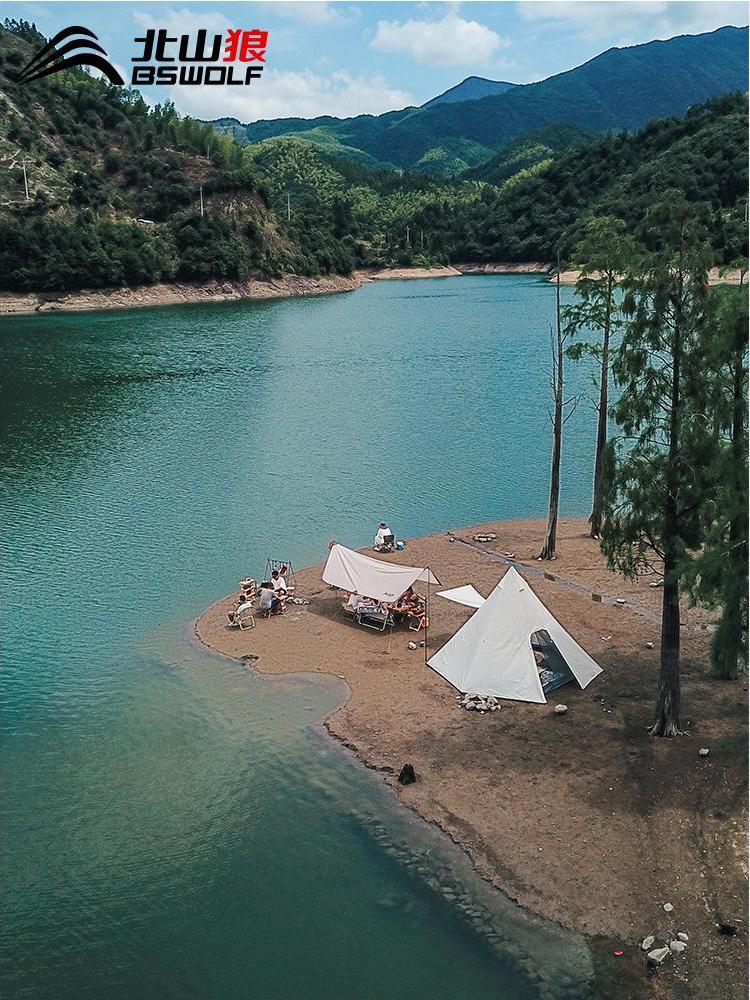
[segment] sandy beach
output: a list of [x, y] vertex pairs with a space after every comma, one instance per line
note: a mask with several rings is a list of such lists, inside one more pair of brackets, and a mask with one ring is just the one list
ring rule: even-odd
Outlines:
[[[96, 289], [67, 292], [32, 292], [24, 293], [0, 292], [0, 316], [53, 312], [78, 312], [243, 300], [261, 300], [316, 295], [324, 295], [352, 291], [373, 280], [441, 279], [471, 275], [502, 275], [529, 274], [554, 279], [556, 270], [550, 265], [538, 262], [510, 263], [468, 263], [451, 266], [360, 269], [349, 275], [327, 275], [312, 277], [290, 274], [275, 278], [253, 278], [241, 282], [213, 281], [202, 284], [172, 283], [110, 289]], [[736, 269], [721, 275], [716, 267], [709, 273], [709, 284], [740, 284], [740, 273]], [[561, 284], [575, 286], [581, 271], [565, 270], [560, 273]]]
[[312, 277], [290, 274], [275, 278], [254, 277], [244, 281], [212, 281], [201, 284], [185, 283], [167, 283], [110, 289], [96, 289], [65, 292], [0, 292], [0, 316], [53, 312], [78, 312], [243, 300], [264, 300], [292, 297], [333, 294], [355, 290], [371, 280], [394, 280], [459, 277], [465, 274], [510, 274], [523, 273], [546, 274], [549, 269], [545, 264], [468, 264], [455, 267], [448, 266], [376, 269], [370, 268], [357, 270], [350, 275], [325, 275]]
[[362, 276], [356, 274], [349, 276], [336, 275], [313, 277], [287, 275], [277, 278], [254, 278], [243, 282], [213, 281], [202, 284], [180, 283], [159, 284], [111, 289], [82, 290], [69, 292], [36, 292], [22, 293], [0, 292], [0, 315], [16, 315], [52, 312], [79, 312], [115, 309], [126, 309], [196, 303], [241, 300], [263, 300], [310, 295], [330, 294], [352, 290], [361, 286], [364, 280]]
[[[708, 284], [712, 286], [719, 285], [740, 285], [742, 278], [741, 271], [737, 268], [731, 268], [727, 269], [715, 267], [708, 270]], [[560, 270], [560, 280], [561, 284], [574, 286], [581, 276], [581, 271], [573, 269]], [[554, 269], [550, 269], [550, 275], [553, 279], [556, 273]]]
[[[570, 685], [556, 692], [547, 706], [505, 701], [498, 712], [482, 715], [460, 709], [454, 688], [424, 664], [424, 650], [406, 648], [414, 634], [400, 628], [382, 635], [344, 620], [336, 593], [320, 581], [321, 565], [298, 572], [296, 593], [310, 602], [242, 632], [225, 625], [231, 596], [210, 607], [196, 622], [196, 635], [207, 646], [272, 675], [301, 670], [338, 675], [347, 682], [351, 697], [326, 720], [329, 731], [369, 766], [380, 770], [402, 803], [441, 828], [467, 851], [478, 871], [520, 905], [591, 938], [601, 981], [629, 979], [628, 996], [739, 997], [746, 991], [747, 929], [745, 844], [746, 798], [745, 768], [747, 683], [710, 680], [706, 669], [712, 615], [701, 609], [684, 609], [683, 622], [683, 738], [657, 741], [647, 737], [658, 673], [660, 591], [647, 581], [627, 582], [607, 570], [596, 543], [587, 537], [585, 521], [562, 521], [555, 562], [536, 562], [544, 527], [540, 521], [503, 522], [482, 527], [498, 533], [496, 542], [473, 543], [476, 527], [409, 540], [404, 552], [382, 558], [413, 565], [429, 565], [445, 588], [471, 582], [486, 596], [506, 571], [508, 552], [547, 606], [605, 670], [585, 691]], [[432, 596], [428, 650], [438, 649], [468, 617], [470, 610]], [[690, 934], [688, 950], [649, 975], [639, 943], [648, 934], [666, 942], [679, 930]], [[395, 779], [405, 761], [413, 764], [419, 780], [402, 788]], [[718, 921], [738, 927], [735, 937], [719, 934]], [[568, 705], [567, 715], [554, 715], [555, 702]]]

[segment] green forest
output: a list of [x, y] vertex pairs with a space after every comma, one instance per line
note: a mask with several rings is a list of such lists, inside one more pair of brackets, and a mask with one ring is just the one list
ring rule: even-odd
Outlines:
[[705, 205], [714, 265], [728, 264], [745, 253], [747, 100], [742, 93], [729, 94], [689, 109], [685, 116], [654, 120], [638, 131], [603, 135], [566, 124], [547, 126], [515, 139], [480, 166], [453, 177], [377, 167], [326, 152], [313, 142], [291, 136], [242, 145], [208, 125], [179, 115], [170, 103], [150, 108], [135, 90], [114, 87], [77, 69], [22, 86], [12, 85], [13, 75], [43, 40], [30, 23], [6, 21], [0, 40], [0, 285], [4, 290], [21, 291], [112, 287], [168, 281], [241, 280], [253, 275], [350, 273], [354, 268], [501, 261], [572, 262], [589, 220], [602, 214], [620, 219], [629, 233], [636, 230], [656, 196], [676, 187], [690, 203]]

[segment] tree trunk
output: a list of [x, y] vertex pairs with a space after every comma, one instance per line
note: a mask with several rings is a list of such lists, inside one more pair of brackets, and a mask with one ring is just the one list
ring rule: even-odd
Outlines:
[[603, 333], [600, 378], [600, 395], [599, 399], [592, 510], [589, 520], [591, 538], [598, 539], [601, 535], [603, 517], [601, 496], [602, 476], [604, 464], [604, 455], [607, 442], [608, 418], [609, 344], [610, 340], [612, 299], [614, 282], [614, 276], [609, 276], [607, 286], [607, 300]]
[[650, 731], [652, 736], [671, 737], [679, 734], [680, 700], [680, 618], [679, 591], [677, 582], [668, 580], [667, 574], [671, 572], [665, 560], [665, 579], [663, 591], [660, 672], [655, 721]]
[[[682, 340], [681, 316], [676, 312], [672, 356], [672, 377], [669, 443], [665, 482], [664, 523], [662, 542], [664, 554], [664, 574], [660, 655], [660, 671], [655, 720], [650, 732], [652, 736], [671, 737], [679, 734], [680, 704], [680, 622], [679, 585], [677, 575], [679, 532], [677, 497], [679, 477], [678, 467], [680, 436], [680, 391]], [[680, 288], [678, 301], [682, 302], [682, 286]]]
[[549, 502], [548, 521], [547, 531], [542, 549], [538, 557], [541, 560], [553, 560], [556, 556], [556, 538], [558, 515], [562, 431], [562, 408], [561, 399], [556, 398], [555, 407]]
[[558, 266], [556, 296], [557, 314], [556, 329], [557, 349], [553, 357], [555, 370], [553, 375], [554, 395], [553, 439], [547, 531], [543, 546], [537, 558], [541, 560], [553, 560], [556, 556], [556, 538], [558, 515], [562, 435], [563, 413], [563, 347], [560, 312], [560, 283]]

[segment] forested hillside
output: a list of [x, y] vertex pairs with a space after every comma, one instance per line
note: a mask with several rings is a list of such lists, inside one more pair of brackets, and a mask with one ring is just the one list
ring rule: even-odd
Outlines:
[[232, 122], [232, 133], [241, 141], [254, 142], [271, 137], [294, 134], [339, 150], [344, 156], [351, 150], [408, 169], [454, 173], [481, 164], [512, 140], [533, 130], [564, 122], [599, 132], [638, 128], [653, 118], [685, 113], [689, 106], [724, 93], [746, 88], [748, 75], [748, 34], [745, 28], [725, 27], [711, 33], [676, 38], [607, 51], [579, 67], [533, 84], [514, 87], [499, 94], [472, 101], [431, 103], [421, 108], [409, 108], [376, 117], [365, 115], [349, 119], [326, 118], [261, 121], [241, 127]]
[[516, 174], [493, 191], [486, 212], [476, 219], [476, 227], [464, 239], [471, 246], [470, 259], [553, 260], [558, 251], [566, 259], [581, 239], [587, 218], [598, 215], [611, 215], [622, 219], [633, 232], [656, 201], [669, 189], [679, 189], [690, 202], [704, 202], [711, 208], [712, 244], [718, 264], [737, 258], [746, 242], [748, 95], [736, 92], [690, 109], [685, 117], [655, 120], [632, 136], [622, 132], [582, 149], [563, 151], [544, 166]]
[[328, 154], [309, 142], [291, 137], [242, 146], [204, 124], [179, 116], [170, 104], [150, 109], [137, 93], [91, 77], [81, 70], [66, 71], [20, 87], [11, 78], [41, 40], [30, 24], [8, 24], [0, 34], [0, 287], [12, 290], [54, 290], [109, 287], [173, 280], [241, 279], [249, 275], [349, 273], [355, 267], [478, 261], [553, 261], [558, 252], [569, 258], [592, 214], [615, 215], [634, 231], [659, 193], [673, 186], [710, 207], [715, 263], [733, 261], [743, 246], [747, 180], [747, 103], [745, 94], [729, 95], [690, 110], [685, 117], [653, 121], [638, 133], [599, 137], [567, 123], [537, 131], [512, 144], [482, 168], [457, 179], [382, 169]]

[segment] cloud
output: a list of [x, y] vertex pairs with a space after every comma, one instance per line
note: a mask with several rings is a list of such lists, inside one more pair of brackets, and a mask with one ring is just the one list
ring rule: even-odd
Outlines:
[[210, 119], [227, 116], [236, 118], [245, 123], [263, 119], [298, 117], [310, 118], [325, 115], [347, 117], [359, 114], [376, 114], [416, 104], [410, 93], [391, 87], [382, 75], [355, 76], [340, 70], [324, 76], [309, 70], [296, 72], [264, 69], [262, 78], [245, 87], [170, 87], [169, 95], [179, 111], [197, 118]]
[[287, 0], [280, 2], [276, 1], [266, 4], [255, 4], [254, 7], [267, 6], [274, 16], [288, 18], [309, 26], [320, 26], [349, 23], [358, 16], [358, 11], [352, 7], [344, 7], [341, 3], [335, 6], [328, 2], [318, 2], [318, 0]]
[[378, 22], [376, 33], [371, 42], [372, 47], [381, 51], [406, 53], [419, 63], [437, 65], [484, 65], [493, 57], [497, 50], [508, 46], [509, 42], [487, 27], [475, 21], [467, 21], [451, 11], [438, 21], [410, 20], [403, 22], [382, 20]]
[[516, 5], [520, 17], [528, 21], [563, 22], [578, 30], [581, 35], [592, 39], [624, 37], [632, 43], [635, 35], [640, 41], [658, 38], [667, 38], [679, 34], [711, 31], [726, 24], [744, 25], [748, 23], [748, 8], [745, 3], [717, 0], [618, 0], [611, 2], [603, 0], [520, 0]]
[[148, 11], [134, 10], [131, 15], [141, 29], [156, 29], [163, 28], [175, 35], [193, 34], [200, 29], [205, 29], [209, 32], [223, 34], [228, 27], [232, 26], [226, 16], [220, 12], [193, 11], [187, 8], [176, 9], [172, 8], [164, 10], [160, 8], [157, 17], [152, 16]]

